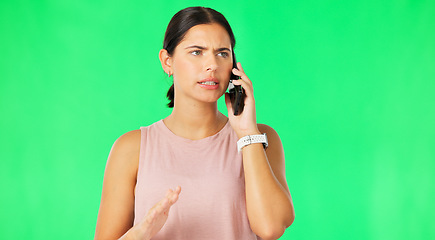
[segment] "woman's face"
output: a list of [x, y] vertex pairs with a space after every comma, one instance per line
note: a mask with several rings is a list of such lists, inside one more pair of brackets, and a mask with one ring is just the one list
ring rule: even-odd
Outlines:
[[181, 98], [192, 98], [198, 101], [207, 102], [216, 102], [223, 94], [227, 89], [231, 73], [233, 60], [232, 57], [232, 49], [229, 35], [225, 29], [219, 24], [214, 23], [212, 24], [205, 24], [197, 25], [188, 30], [184, 38], [175, 49], [171, 60], [175, 90], [175, 102]]

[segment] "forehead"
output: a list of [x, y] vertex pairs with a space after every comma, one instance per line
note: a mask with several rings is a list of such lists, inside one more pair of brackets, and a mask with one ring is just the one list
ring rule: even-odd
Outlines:
[[193, 27], [188, 30], [185, 36], [179, 45], [182, 46], [195, 45], [217, 47], [215, 48], [222, 47], [226, 47], [231, 49], [231, 43], [229, 35], [224, 27], [219, 24], [214, 23], [212, 24], [203, 24], [197, 25]]

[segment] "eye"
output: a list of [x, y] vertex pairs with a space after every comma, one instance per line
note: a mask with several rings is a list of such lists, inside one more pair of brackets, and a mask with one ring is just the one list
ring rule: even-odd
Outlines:
[[222, 52], [218, 53], [220, 54], [225, 58], [226, 58], [230, 55], [226, 52]]
[[200, 54], [201, 54], [201, 50], [195, 50], [191, 52], [190, 53], [196, 56]]

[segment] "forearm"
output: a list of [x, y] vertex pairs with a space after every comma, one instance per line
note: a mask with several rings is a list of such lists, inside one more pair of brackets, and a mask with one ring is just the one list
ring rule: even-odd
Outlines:
[[284, 188], [276, 178], [270, 166], [264, 149], [262, 145], [258, 143], [249, 145], [243, 148], [243, 160], [245, 179], [246, 198], [247, 212], [251, 227], [257, 234], [259, 233], [273, 237], [271, 236], [282, 235], [285, 229], [292, 223], [294, 216], [292, 203], [290, 197]]

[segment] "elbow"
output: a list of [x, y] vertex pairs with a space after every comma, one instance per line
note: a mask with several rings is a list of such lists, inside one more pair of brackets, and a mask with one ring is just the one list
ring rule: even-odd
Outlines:
[[283, 226], [281, 227], [275, 227], [265, 228], [261, 230], [262, 231], [255, 234], [264, 240], [275, 240], [281, 237], [284, 233], [286, 228]]
[[285, 231], [294, 221], [295, 217], [294, 212], [292, 212], [292, 214], [280, 224], [270, 224], [267, 226], [263, 226], [255, 231], [253, 232], [262, 239], [265, 240], [274, 240], [278, 239], [283, 235]]
[[287, 228], [294, 222], [295, 216], [294, 210], [292, 210], [292, 214], [291, 212], [290, 216], [287, 220], [285, 224], [286, 228]]

